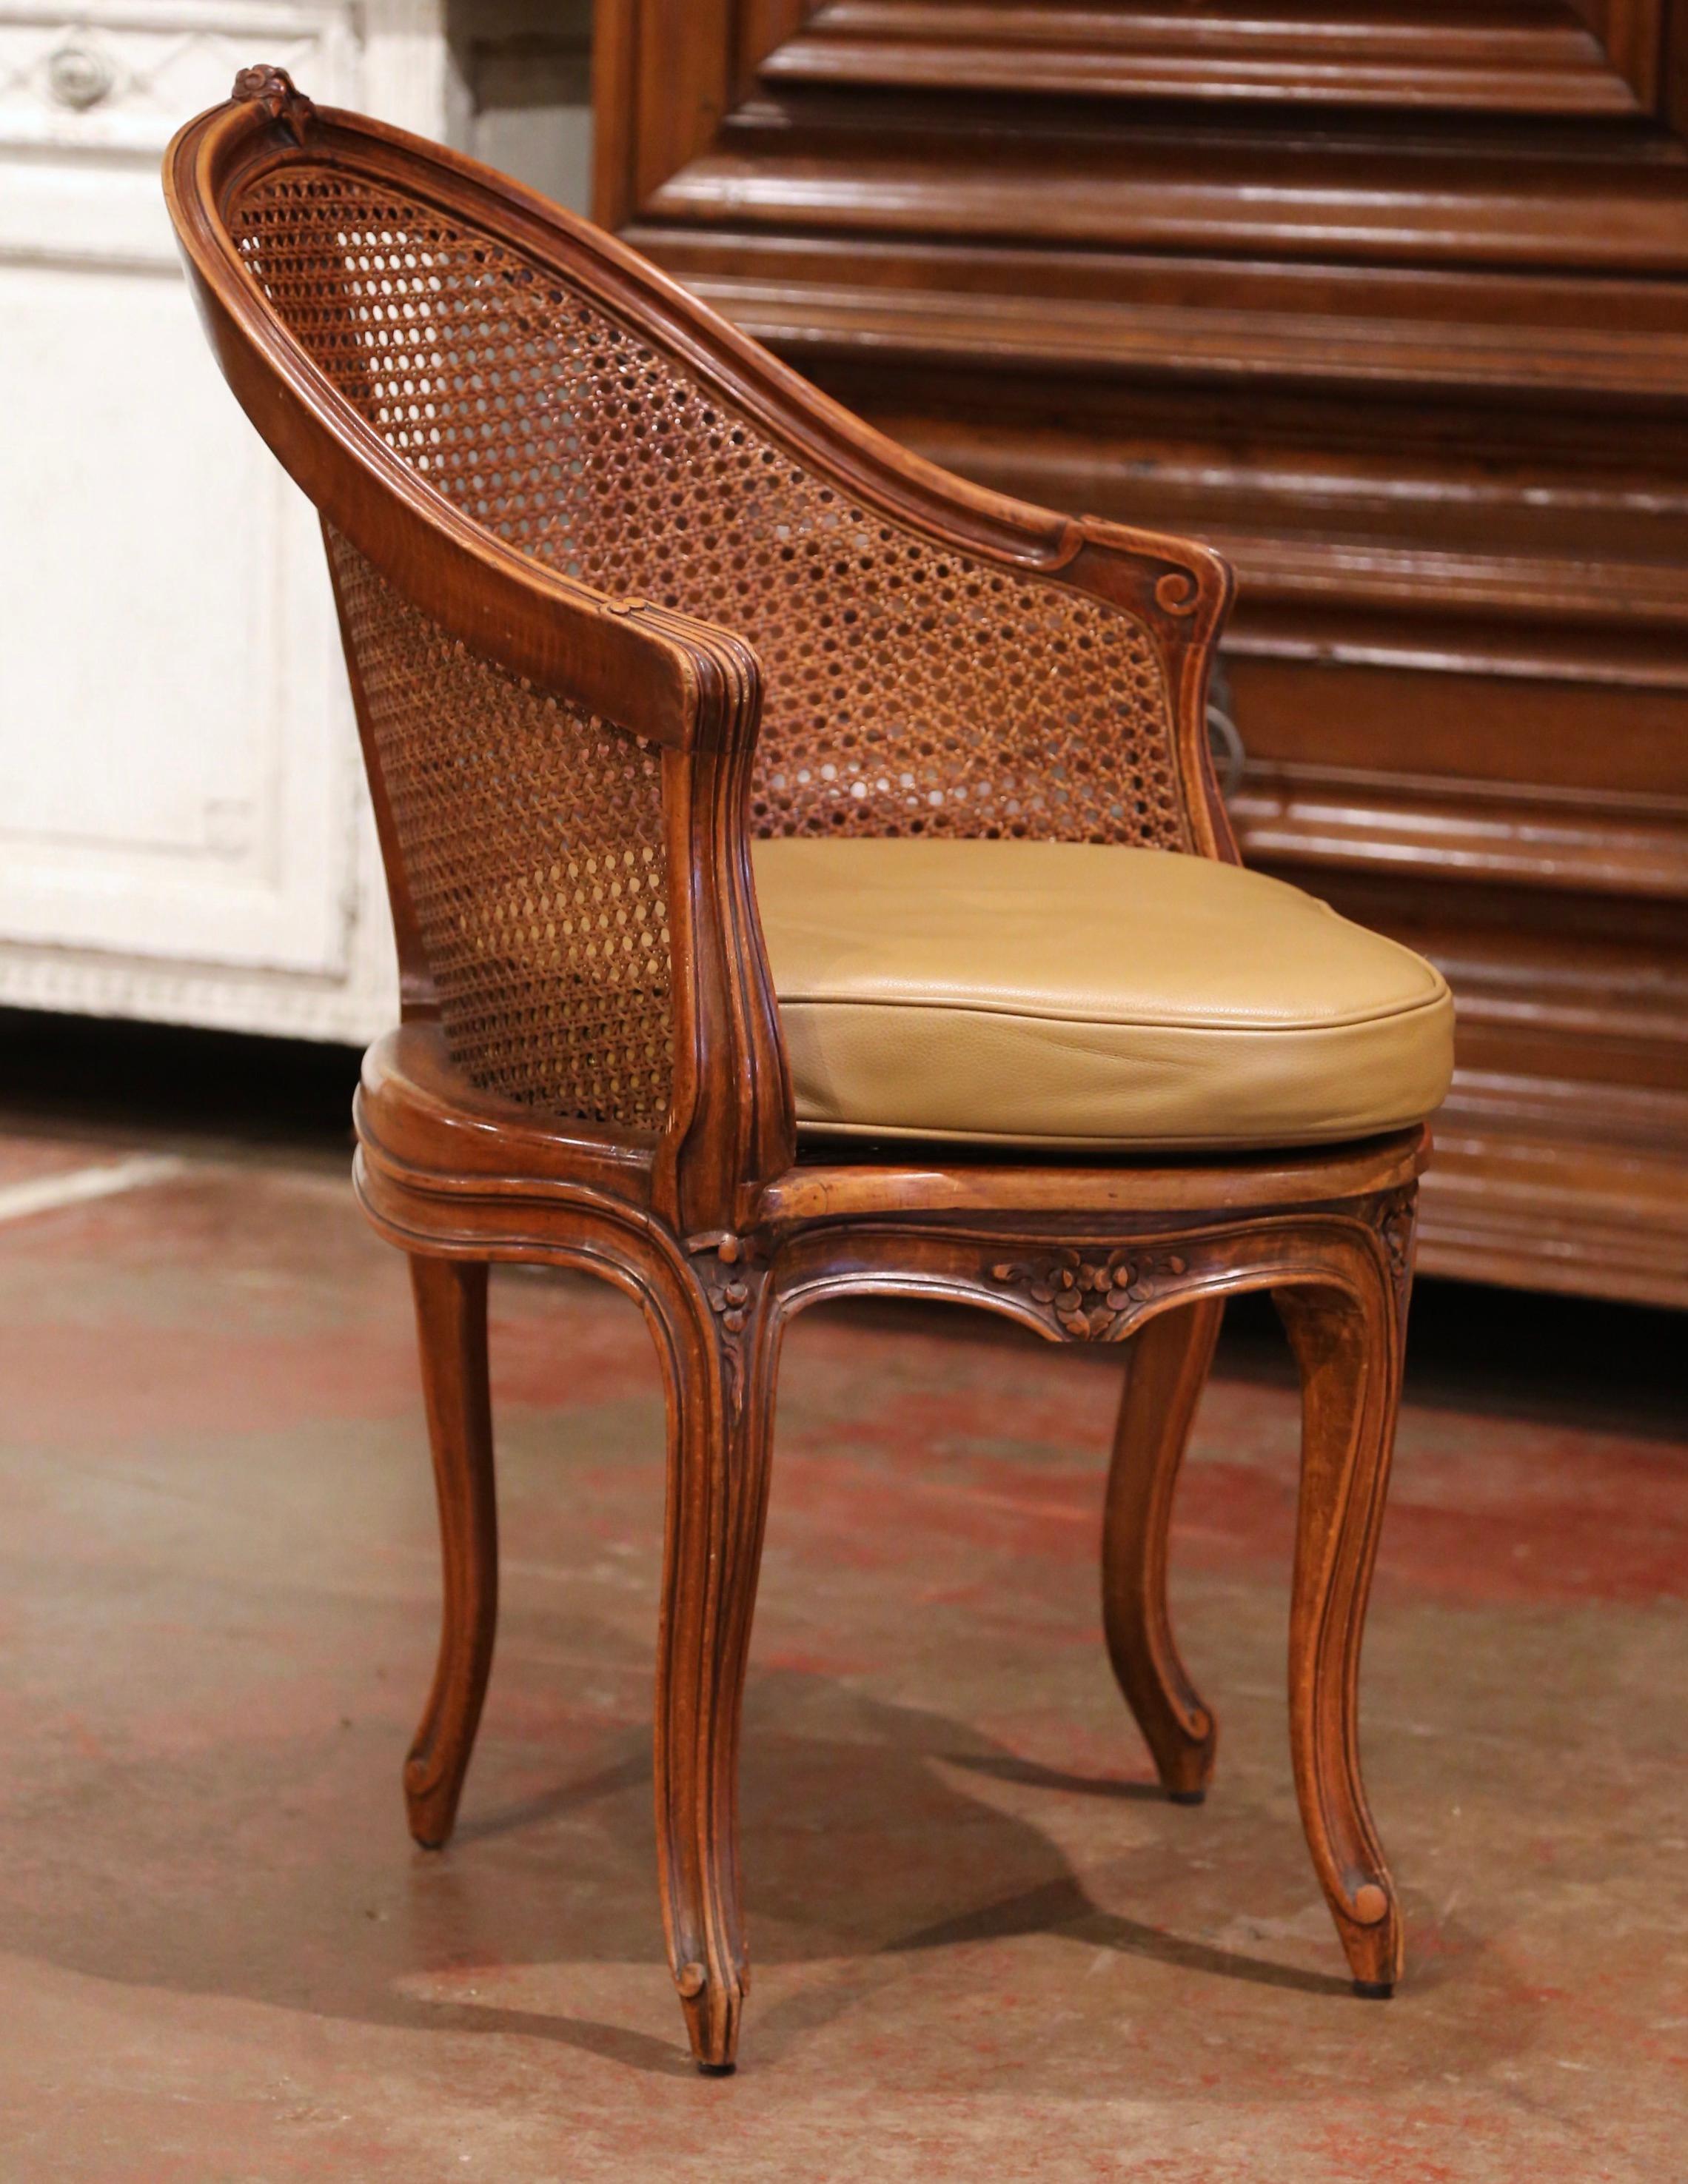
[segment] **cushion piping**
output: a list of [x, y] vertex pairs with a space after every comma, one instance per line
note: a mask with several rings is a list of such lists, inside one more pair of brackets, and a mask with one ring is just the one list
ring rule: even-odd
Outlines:
[[855, 1009], [904, 1009], [1019, 1018], [1074, 1027], [1100, 1026], [1124, 1030], [1173, 1029], [1195, 1037], [1211, 1034], [1230, 1037], [1243, 1029], [1251, 1035], [1277, 1034], [1303, 1035], [1309, 1032], [1374, 1023], [1439, 1009], [1449, 995], [1446, 982], [1438, 978], [1435, 987], [1423, 998], [1340, 1015], [1306, 1016], [1260, 1022], [1241, 1014], [1225, 1017], [1212, 1011], [1206, 1020], [1173, 1016], [1105, 1014], [1099, 1011], [1078, 1013], [1040, 1008], [1030, 1004], [997, 1002], [975, 998], [922, 994], [880, 995], [838, 991], [778, 992], [779, 1007], [848, 1007]]

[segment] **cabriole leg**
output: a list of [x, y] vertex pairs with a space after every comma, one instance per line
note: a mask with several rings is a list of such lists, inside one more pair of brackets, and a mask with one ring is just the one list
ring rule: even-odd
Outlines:
[[422, 1381], [440, 1516], [443, 1574], [443, 1606], [440, 1644], [432, 1688], [404, 1769], [404, 1784], [411, 1833], [423, 1847], [441, 1848], [450, 1836], [482, 1706], [493, 1653], [497, 1617], [498, 1542], [487, 1351], [487, 1265], [412, 1255], [410, 1263], [417, 1317]]
[[1201, 1802], [1211, 1779], [1217, 1740], [1217, 1724], [1191, 1683], [1173, 1637], [1167, 1591], [1168, 1528], [1178, 1475], [1200, 1396], [1208, 1374], [1223, 1315], [1223, 1300], [1206, 1299], [1152, 1318], [1128, 1340], [1126, 1373], [1106, 1500], [1102, 1564], [1103, 1613], [1109, 1652], [1117, 1679], [1150, 1749], [1162, 1784], [1175, 1802]]
[[1384, 1507], [1400, 1396], [1411, 1214], [1405, 1203], [1395, 1209], [1379, 1239], [1362, 1233], [1348, 1253], [1351, 1280], [1341, 1288], [1284, 1288], [1274, 1294], [1300, 1367], [1304, 1396], [1301, 1476], [1291, 1605], [1289, 1676], [1291, 1749], [1298, 1797], [1310, 1850], [1360, 1993], [1380, 1997], [1391, 1992], [1402, 1965], [1403, 1933], [1398, 1903], [1362, 1786], [1358, 1744], [1357, 1690], [1364, 1619]]
[[749, 1982], [740, 1901], [738, 1834], [738, 1769], [743, 1691], [761, 1548], [772, 1421], [777, 1331], [759, 1279], [740, 1263], [709, 1260], [705, 1266], [706, 1302], [672, 1332], [668, 1511], [655, 1724], [655, 1786], [660, 1863], [670, 1958], [698, 2065], [709, 2072], [733, 2068], [742, 2003]]

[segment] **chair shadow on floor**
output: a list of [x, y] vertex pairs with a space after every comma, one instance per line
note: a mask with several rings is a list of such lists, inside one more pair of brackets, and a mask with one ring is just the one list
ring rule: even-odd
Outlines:
[[[1061, 1849], [1031, 1821], [966, 1792], [968, 1774], [1031, 1789], [1153, 1808], [1177, 1833], [1178, 1817], [1152, 1777], [1083, 1775], [1043, 1766], [1001, 1748], [949, 1717], [861, 1696], [827, 1680], [775, 1673], [751, 1686], [744, 1763], [745, 1884], [754, 1919], [759, 1911], [779, 1921], [786, 1958], [815, 1953], [791, 1938], [802, 1925], [836, 1942], [825, 1954], [892, 1955], [1047, 1931], [1211, 1975], [1321, 1995], [1351, 1996], [1350, 1979], [1213, 1947], [1115, 1914], [1094, 1902]], [[482, 1841], [558, 1819], [595, 1801], [649, 1794], [649, 1759], [641, 1748], [599, 1771], [508, 1807], [465, 1817], [456, 1842]], [[904, 1879], [889, 1869], [884, 1837], [905, 1846], [917, 1829], [922, 1851]], [[846, 1908], [840, 1923], [827, 1913], [830, 1897]]]
[[[14, 1900], [6, 1912], [13, 1947], [85, 1975], [181, 1992], [222, 1994], [390, 2028], [513, 2034], [564, 2044], [641, 2072], [693, 2077], [683, 2040], [569, 2011], [570, 1985], [589, 1968], [626, 1970], [628, 2015], [641, 2015], [667, 1976], [649, 1882], [655, 1853], [647, 1731], [630, 1726], [604, 1738], [599, 1761], [548, 1789], [499, 1798], [514, 1765], [493, 1721], [454, 1847], [440, 1855], [407, 1846], [395, 1775], [370, 1781], [368, 1745], [303, 1754], [258, 1743], [201, 1758], [201, 1776], [163, 1803], [108, 1766], [65, 1802], [54, 1887]], [[744, 1801], [746, 1890], [755, 1964], [771, 1975], [750, 2066], [768, 2068], [898, 1981], [910, 1959], [980, 1942], [1045, 1934], [1214, 1980], [1353, 2006], [1347, 1980], [1183, 1936], [1098, 1904], [1057, 1841], [1025, 1814], [1026, 1791], [1114, 1802], [1136, 1814], [1121, 1850], [1161, 1858], [1191, 1817], [1166, 1804], [1148, 1780], [1077, 1775], [1037, 1766], [953, 1718], [864, 1696], [826, 1676], [779, 1670], [752, 1680], [747, 1708]], [[489, 1988], [510, 1971], [543, 1967], [556, 2010], [463, 1999], [461, 1973], [478, 1965]], [[253, 1869], [251, 1815], [315, 1785], [271, 1863]], [[987, 1781], [1020, 1794], [1011, 1812], [983, 1791]], [[114, 1890], [114, 1874], [144, 1871], [147, 1887]], [[794, 1986], [784, 1973], [800, 1965], [822, 1975]], [[1121, 2054], [1122, 2091], [1141, 2064]], [[601, 2005], [603, 1977], [581, 1979]], [[1302, 1852], [1285, 1830], [1285, 1859]]]

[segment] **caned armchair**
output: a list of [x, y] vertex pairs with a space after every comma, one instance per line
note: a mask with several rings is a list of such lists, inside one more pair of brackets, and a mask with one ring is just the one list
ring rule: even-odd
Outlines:
[[1059, 1341], [1130, 1344], [1102, 1530], [1104, 1623], [1114, 1669], [1173, 1797], [1205, 1794], [1217, 1729], [1178, 1656], [1167, 1617], [1165, 1557], [1174, 1481], [1228, 1293], [1270, 1290], [1304, 1379], [1304, 1450], [1289, 1646], [1292, 1758], [1307, 1844], [1358, 1987], [1387, 1993], [1401, 1964], [1401, 1914], [1360, 1781], [1357, 1661], [1399, 1394], [1417, 1184], [1450, 1065], [1451, 1002], [1427, 964], [1239, 863], [1206, 748], [1204, 694], [1229, 577], [1202, 547], [1017, 504], [947, 476], [868, 431], [615, 241], [477, 164], [355, 115], [315, 109], [280, 70], [254, 67], [170, 147], [165, 188], [209, 337], [247, 414], [320, 513], [398, 932], [403, 1022], [368, 1055], [357, 1107], [356, 1190], [376, 1228], [409, 1255], [444, 1546], [444, 1620], [437, 1674], [404, 1779], [413, 1834], [431, 1847], [450, 1836], [493, 1651], [498, 1557], [486, 1323], [488, 1262], [532, 1259], [595, 1273], [637, 1299], [656, 1339], [671, 1426], [655, 1720], [658, 1835], [668, 1953], [699, 2064], [731, 2067], [748, 1976], [737, 1858], [736, 1758], [783, 1327], [808, 1304], [869, 1291], [983, 1306]]

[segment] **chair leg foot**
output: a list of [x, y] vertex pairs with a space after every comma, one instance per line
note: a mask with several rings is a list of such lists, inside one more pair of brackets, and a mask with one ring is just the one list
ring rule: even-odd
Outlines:
[[749, 1975], [739, 1890], [737, 1780], [743, 1692], [765, 1519], [777, 1326], [760, 1274], [736, 1263], [716, 1273], [708, 1299], [675, 1313], [668, 1327], [670, 1419], [669, 1492], [655, 1725], [655, 1794], [666, 1929], [672, 1970], [695, 2061], [706, 2075], [724, 2075], [733, 2070]]
[[1168, 1531], [1177, 1479], [1201, 1394], [1208, 1375], [1223, 1314], [1223, 1301], [1207, 1299], [1156, 1316], [1131, 1336], [1106, 1502], [1102, 1574], [1104, 1623], [1115, 1675], [1150, 1749], [1162, 1784], [1174, 1803], [1200, 1804], [1211, 1780], [1217, 1745], [1217, 1723], [1189, 1677], [1173, 1636], [1167, 1591]]
[[416, 1309], [423, 1386], [440, 1517], [443, 1576], [443, 1606], [439, 1650], [432, 1686], [403, 1774], [409, 1832], [423, 1848], [441, 1849], [450, 1837], [482, 1710], [492, 1659], [497, 1618], [498, 1542], [487, 1337], [487, 1268], [484, 1263], [412, 1256], [410, 1264]]
[[1358, 1992], [1372, 1997], [1388, 1994], [1401, 1975], [1404, 1937], [1398, 1900], [1366, 1798], [1359, 1755], [1357, 1685], [1364, 1621], [1382, 1518], [1399, 1402], [1407, 1290], [1405, 1267], [1411, 1239], [1401, 1239], [1397, 1216], [1393, 1262], [1379, 1239], [1360, 1232], [1345, 1253], [1340, 1284], [1279, 1290], [1274, 1295], [1300, 1367], [1303, 1395], [1302, 1464], [1291, 1604], [1289, 1683], [1291, 1752], [1299, 1802], [1309, 1847]]

